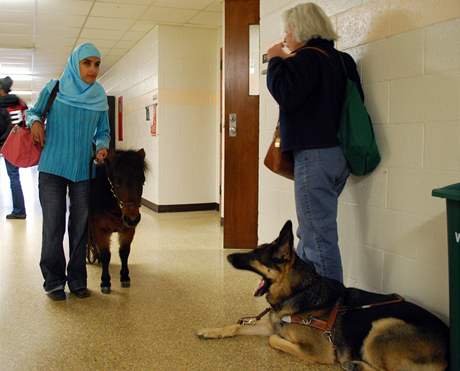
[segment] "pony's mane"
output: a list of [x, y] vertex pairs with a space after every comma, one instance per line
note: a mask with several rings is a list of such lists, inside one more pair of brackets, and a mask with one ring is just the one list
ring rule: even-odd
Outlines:
[[137, 168], [142, 165], [142, 170], [144, 174], [148, 170], [148, 166], [145, 160], [140, 156], [136, 150], [116, 150], [114, 160], [116, 164], [124, 167], [133, 168]]

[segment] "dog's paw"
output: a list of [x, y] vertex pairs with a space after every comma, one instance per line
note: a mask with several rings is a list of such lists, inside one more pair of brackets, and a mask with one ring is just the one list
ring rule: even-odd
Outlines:
[[197, 336], [202, 339], [216, 339], [223, 338], [223, 333], [222, 328], [205, 328], [197, 331]]
[[207, 328], [197, 331], [197, 336], [202, 339], [218, 339], [230, 337], [235, 336], [237, 331], [239, 327], [239, 325], [230, 325], [232, 326], [228, 326], [220, 328]]

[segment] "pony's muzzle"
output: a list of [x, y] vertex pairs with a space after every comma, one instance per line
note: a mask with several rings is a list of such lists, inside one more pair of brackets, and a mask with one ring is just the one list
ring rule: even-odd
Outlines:
[[123, 215], [122, 219], [124, 224], [128, 227], [132, 228], [137, 226], [141, 219], [141, 215], [139, 214], [137, 214], [134, 218], [126, 215]]

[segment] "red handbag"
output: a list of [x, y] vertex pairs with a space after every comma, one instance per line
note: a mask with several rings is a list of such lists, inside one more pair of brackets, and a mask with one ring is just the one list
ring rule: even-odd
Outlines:
[[33, 142], [31, 131], [29, 128], [16, 125], [14, 125], [3, 146], [1, 152], [6, 160], [17, 167], [25, 168], [37, 165], [39, 161], [41, 152], [41, 146]]
[[[16, 124], [11, 130], [0, 151], [0, 152], [8, 162], [18, 167], [23, 168], [34, 166], [38, 164], [42, 148], [39, 144], [34, 143], [30, 128]], [[44, 111], [42, 115], [42, 123], [44, 123], [48, 112], [56, 96], [59, 89], [59, 80], [54, 87], [51, 93]]]

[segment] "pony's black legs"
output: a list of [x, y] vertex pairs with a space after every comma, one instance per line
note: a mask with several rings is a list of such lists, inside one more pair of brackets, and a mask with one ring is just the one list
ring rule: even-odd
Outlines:
[[128, 259], [130, 252], [130, 246], [134, 236], [135, 230], [134, 228], [129, 228], [120, 233], [119, 234], [119, 243], [120, 247], [119, 252], [121, 262], [120, 281], [122, 287], [130, 287], [130, 281], [128, 265]]
[[100, 256], [100, 258], [102, 266], [101, 285], [100, 284], [102, 293], [106, 293], [106, 294], [110, 293], [111, 289], [111, 281], [110, 283], [111, 278], [109, 272], [109, 266], [111, 255], [110, 250], [108, 249], [101, 249]]
[[130, 287], [130, 281], [128, 265], [128, 259], [130, 252], [130, 245], [124, 245], [126, 246], [121, 246], [119, 252], [121, 263], [120, 280], [122, 288], [123, 287]]

